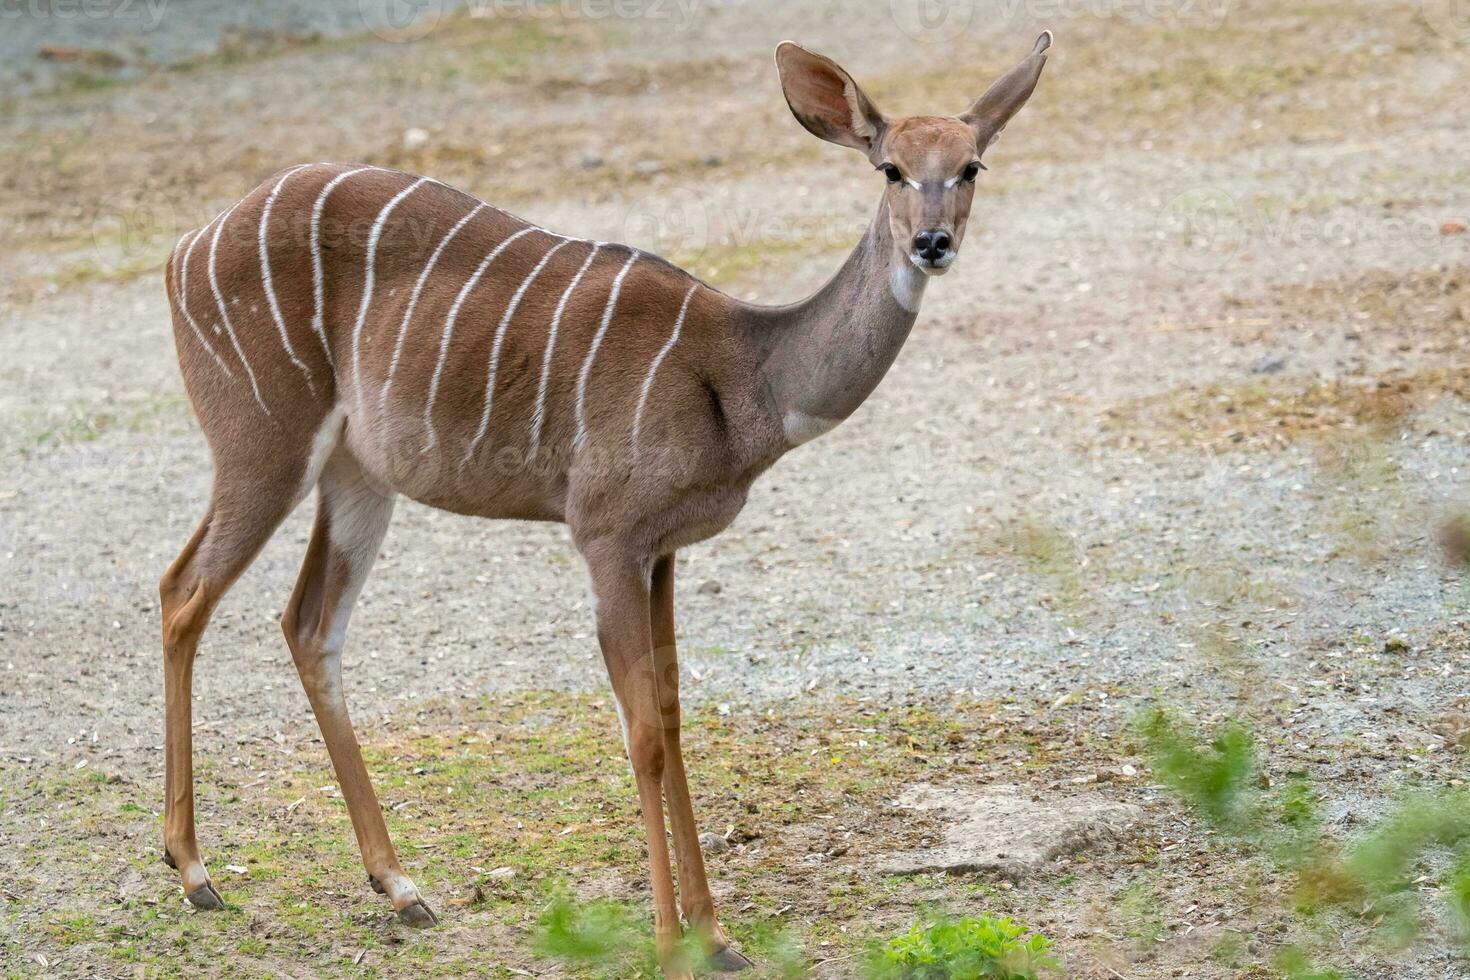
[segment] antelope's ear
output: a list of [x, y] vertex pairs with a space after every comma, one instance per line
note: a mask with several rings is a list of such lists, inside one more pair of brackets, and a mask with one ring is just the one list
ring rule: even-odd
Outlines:
[[975, 103], [959, 117], [975, 130], [978, 150], [982, 152], [997, 139], [1002, 129], [1027, 101], [1034, 90], [1046, 61], [1046, 51], [1051, 45], [1053, 38], [1051, 31], [1045, 31], [1037, 40], [1031, 53], [1012, 69], [995, 81]]
[[887, 125], [887, 120], [846, 71], [830, 59], [807, 50], [790, 41], [784, 41], [776, 48], [776, 61], [785, 97], [796, 119], [811, 133], [827, 141], [854, 148], [870, 156], [875, 150]]

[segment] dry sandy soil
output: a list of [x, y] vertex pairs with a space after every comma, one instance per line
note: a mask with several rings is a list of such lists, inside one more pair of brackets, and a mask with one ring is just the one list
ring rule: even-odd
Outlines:
[[[961, 263], [929, 290], [916, 334], [877, 394], [847, 424], [778, 464], [730, 532], [681, 556], [681, 636], [698, 810], [739, 844], [711, 863], [734, 932], [755, 949], [774, 931], [803, 946], [820, 976], [852, 976], [865, 941], [904, 929], [924, 905], [1014, 915], [1051, 937], [1070, 977], [1268, 977], [1288, 944], [1359, 977], [1470, 977], [1443, 921], [1426, 911], [1423, 941], [1401, 949], [1374, 942], [1373, 916], [1294, 913], [1291, 882], [1262, 857], [1213, 833], [1152, 779], [1127, 726], [1143, 706], [1171, 704], [1208, 724], [1233, 715], [1260, 732], [1263, 780], [1303, 774], [1319, 786], [1331, 836], [1346, 840], [1402, 790], [1457, 784], [1467, 759], [1470, 591], [1440, 553], [1437, 529], [1470, 502], [1470, 233], [1466, 27], [1440, 2], [957, 3], [945, 24], [921, 26], [907, 3], [670, 3], [593, 17], [584, 3], [533, 16], [517, 3], [441, 18], [425, 36], [262, 23], [218, 46], [219, 18], [167, 6], [154, 61], [145, 36], [115, 59], [86, 56], [42, 93], [0, 107], [0, 762], [0, 966], [16, 975], [553, 973], [528, 938], [552, 890], [644, 903], [633, 808], [576, 557], [557, 526], [478, 524], [404, 503], [352, 624], [347, 691], [408, 868], [444, 915], [440, 930], [410, 934], [363, 885], [343, 807], [276, 623], [306, 542], [310, 507], [294, 515], [216, 613], [195, 673], [200, 842], [231, 911], [195, 916], [160, 858], [162, 706], [156, 580], [200, 517], [211, 473], [178, 379], [158, 266], [174, 239], [286, 164], [351, 159], [431, 173], [554, 228], [654, 248], [736, 294], [771, 302], [798, 297], [828, 276], [872, 213], [880, 181], [858, 157], [809, 138], [786, 113], [769, 55], [791, 36], [839, 58], [889, 112], [958, 111], [1049, 26], [1059, 41], [1037, 97], [991, 152]], [[933, 839], [935, 824], [896, 817], [889, 802], [917, 780], [1030, 785], [1040, 799], [1087, 790], [1143, 806], [1147, 818], [1124, 840], [1014, 882], [976, 875], [883, 876], [883, 855]], [[1433, 908], [1441, 881], [1429, 866], [1417, 884]]]

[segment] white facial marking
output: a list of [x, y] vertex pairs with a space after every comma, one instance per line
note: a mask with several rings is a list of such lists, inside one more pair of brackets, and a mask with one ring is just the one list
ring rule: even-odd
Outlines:
[[913, 262], [894, 264], [890, 276], [890, 291], [897, 303], [905, 310], [911, 313], [918, 313], [927, 277]]
[[624, 279], [641, 254], [636, 250], [632, 250], [630, 257], [614, 278], [607, 303], [598, 329], [593, 338], [588, 352], [585, 358], [577, 381], [575, 407], [576, 433], [573, 443], [575, 449], [584, 443], [586, 435], [585, 400], [587, 383], [593, 363], [609, 326]]
[[632, 442], [635, 448], [638, 444], [641, 430], [641, 418], [650, 394], [654, 379], [661, 363], [678, 341], [689, 304], [699, 284], [695, 282], [689, 289], [682, 302], [670, 337], [653, 359], [645, 377], [635, 411], [632, 432]]
[[476, 432], [469, 444], [460, 465], [461, 470], [467, 465], [487, 431], [492, 409], [494, 391], [500, 354], [504, 338], [513, 315], [530, 286], [557, 252], [571, 242], [564, 238], [547, 251], [517, 289], [502, 316], [492, 344], [481, 418]]
[[[289, 177], [303, 169], [306, 165], [289, 169], [271, 189], [263, 208], [258, 231], [258, 249], [262, 282], [268, 305], [285, 350], [292, 362], [302, 373], [310, 392], [315, 395], [315, 387], [308, 367], [298, 357], [290, 341], [274, 289], [267, 246], [269, 217], [278, 194]], [[252, 312], [256, 311], [252, 304]]]
[[337, 185], [352, 175], [377, 168], [362, 167], [343, 172], [325, 184], [314, 203], [310, 225], [310, 249], [312, 264], [314, 309], [311, 325], [319, 340], [329, 364], [335, 369], [335, 362], [325, 334], [323, 320], [324, 292], [324, 279], [320, 243], [320, 227], [322, 214], [327, 198]]
[[922, 183], [917, 180], [910, 178], [905, 178], [905, 182], [909, 184], [914, 190], [922, 190]]
[[371, 227], [365, 255], [364, 276], [361, 299], [352, 335], [353, 382], [359, 409], [363, 400], [361, 374], [360, 345], [363, 328], [372, 298], [375, 274], [375, 259], [378, 242], [387, 219], [400, 202], [426, 183], [426, 178], [419, 178], [388, 201], [380, 211]]
[[217, 247], [221, 233], [228, 219], [238, 205], [238, 203], [221, 216], [215, 228], [209, 248], [207, 270], [209, 283], [220, 315], [220, 321], [247, 375], [255, 399], [266, 416], [271, 414], [262, 397], [253, 371], [241, 347], [231, 324], [223, 295], [219, 287], [216, 272]]
[[442, 335], [438, 357], [432, 377], [424, 411], [424, 421], [427, 431], [427, 442], [422, 452], [427, 453], [437, 443], [437, 436], [432, 421], [432, 412], [458, 313], [466, 297], [478, 282], [491, 263], [512, 243], [525, 235], [538, 230], [535, 226], [529, 226], [505, 238], [485, 257], [461, 289], [449, 310]]
[[572, 294], [604, 244], [598, 241], [593, 246], [587, 257], [562, 294], [551, 319], [534, 409], [532, 415], [532, 429], [529, 452], [533, 457], [538, 451], [541, 431], [544, 421], [545, 404], [553, 352], [561, 319]]
[[176, 301], [185, 320], [200, 343], [223, 372], [228, 376], [233, 377], [233, 373], [216, 351], [198, 325], [188, 307], [187, 281], [190, 256], [200, 240], [204, 238], [209, 226], [196, 232], [191, 232], [180, 241], [181, 247], [186, 239], [189, 244], [184, 248], [180, 267], [180, 271], [176, 284]]
[[798, 446], [828, 432], [842, 420], [808, 415], [799, 411], [790, 411], [782, 416], [783, 430], [787, 444], [793, 447]]
[[957, 175], [945, 180], [944, 185], [947, 188], [953, 188], [958, 184], [961, 178]]
[[425, 283], [448, 244], [473, 217], [487, 206], [484, 202], [480, 202], [454, 225], [437, 245], [420, 274], [413, 288], [400, 325], [388, 373], [380, 394], [380, 406], [385, 405], [389, 390], [393, 382], [401, 355], [409, 323]]

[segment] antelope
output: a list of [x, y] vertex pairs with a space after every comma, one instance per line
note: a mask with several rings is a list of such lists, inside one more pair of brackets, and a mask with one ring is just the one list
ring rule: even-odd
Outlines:
[[[863, 153], [885, 181], [876, 213], [854, 250], [827, 284], [803, 302], [770, 308], [737, 301], [651, 254], [624, 246], [554, 234], [433, 180], [372, 166], [311, 164], [280, 172], [176, 245], [164, 274], [182, 378], [213, 457], [213, 484], [203, 519], [160, 582], [166, 718], [164, 860], [178, 871], [188, 901], [202, 910], [223, 908], [197, 844], [193, 803], [191, 695], [195, 649], [213, 609], [288, 514], [315, 488], [316, 518], [296, 585], [280, 620], [342, 791], [372, 889], [387, 896], [402, 923], [426, 927], [438, 921], [396, 855], [354, 733], [340, 679], [348, 620], [385, 535], [398, 494], [461, 515], [564, 522], [591, 578], [598, 639], [612, 687], [646, 833], [656, 943], [666, 977], [690, 976], [674, 952], [684, 920], [719, 971], [751, 966], [721, 930], [709, 887], [681, 751], [674, 603], [675, 552], [724, 530], [742, 509], [752, 482], [781, 456], [850, 417], [885, 375], [912, 329], [927, 279], [949, 271], [963, 240], [984, 152], [1035, 89], [1052, 40], [1047, 31], [1024, 58], [960, 115], [888, 118], [836, 62], [787, 41], [776, 47], [776, 63], [788, 106], [809, 133]], [[666, 803], [677, 864], [677, 900], [664, 821]]]

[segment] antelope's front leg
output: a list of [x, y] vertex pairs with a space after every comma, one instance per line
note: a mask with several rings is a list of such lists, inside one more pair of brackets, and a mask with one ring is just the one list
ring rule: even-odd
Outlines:
[[677, 656], [673, 604], [675, 556], [671, 554], [659, 558], [654, 565], [651, 582], [651, 617], [654, 648], [654, 671], [661, 684], [662, 702], [666, 707], [663, 730], [665, 761], [663, 781], [672, 829], [679, 881], [679, 899], [686, 920], [700, 935], [711, 967], [721, 972], [732, 972], [751, 968], [751, 962], [729, 943], [718, 923], [704, 865], [697, 824], [682, 758]]
[[[661, 788], [666, 762], [665, 743], [666, 707], [659, 678], [654, 668], [649, 582], [651, 559], [599, 542], [584, 550], [595, 594], [598, 635], [622, 722], [624, 739], [636, 783], [646, 833], [654, 911], [654, 935], [661, 967], [669, 980], [692, 978], [688, 965], [678, 961], [678, 942], [681, 932], [665, 832]], [[677, 724], [677, 705], [672, 713]]]

